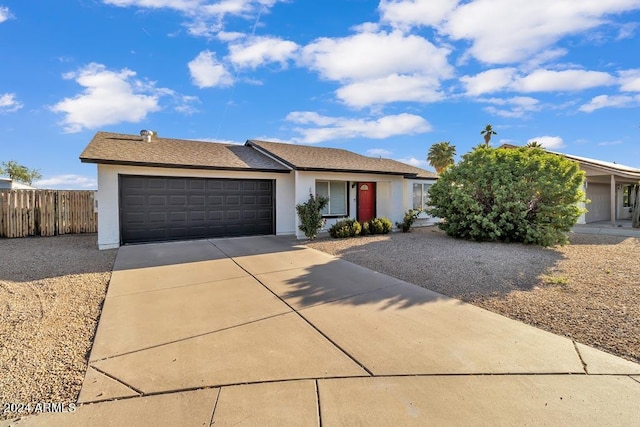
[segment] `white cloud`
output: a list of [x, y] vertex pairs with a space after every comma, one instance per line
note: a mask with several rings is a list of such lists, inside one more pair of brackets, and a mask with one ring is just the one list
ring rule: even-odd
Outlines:
[[615, 84], [616, 80], [613, 76], [605, 72], [591, 71], [576, 69], [563, 70], [559, 71], [544, 69], [537, 69], [526, 75], [520, 75], [514, 67], [487, 70], [472, 76], [464, 76], [459, 79], [465, 85], [466, 95], [475, 96], [502, 91], [508, 91], [525, 93], [538, 92], [571, 91], [576, 91]]
[[0, 113], [9, 113], [17, 111], [23, 107], [22, 103], [16, 100], [16, 95], [13, 93], [5, 93], [0, 96]]
[[620, 78], [619, 81], [621, 84], [621, 90], [627, 92], [640, 92], [640, 69], [635, 69], [631, 70], [619, 71]]
[[458, 4], [458, 0], [381, 0], [379, 6], [381, 21], [389, 23], [395, 27], [406, 28], [413, 26], [435, 26], [441, 23], [454, 9]]
[[640, 9], [640, 3], [636, 0], [584, 0], [580, 1], [566, 0], [476, 0], [462, 4], [453, 11], [445, 23], [438, 27], [439, 31], [455, 40], [466, 39], [472, 43], [469, 53], [477, 59], [485, 63], [502, 64], [523, 61], [544, 50], [565, 36], [582, 33], [600, 26], [608, 22], [607, 17], [612, 14]]
[[391, 136], [424, 133], [431, 130], [430, 124], [423, 118], [419, 116], [405, 113], [397, 115], [389, 115], [370, 120], [366, 119], [352, 119], [340, 117], [332, 117], [322, 116], [314, 112], [292, 112], [285, 119], [293, 123], [312, 126], [293, 128], [301, 137], [291, 139], [295, 142], [310, 143], [317, 143], [330, 140], [360, 138], [383, 139]]
[[331, 80], [344, 82], [384, 77], [394, 74], [414, 74], [427, 75], [445, 78], [452, 75], [453, 69], [447, 61], [447, 56], [451, 51], [446, 48], [438, 48], [424, 38], [414, 35], [405, 36], [399, 31], [388, 33], [384, 32], [376, 33], [359, 33], [345, 38], [321, 38], [304, 47], [302, 51], [301, 63], [318, 72], [322, 77]]
[[216, 1], [208, 0], [103, 0], [104, 3], [120, 7], [133, 7], [153, 9], [169, 9], [177, 11], [183, 14], [187, 20], [185, 24], [190, 34], [194, 36], [211, 38], [224, 29], [224, 21], [227, 15], [249, 20], [255, 19], [262, 13], [267, 11], [280, 0], [220, 0]]
[[609, 107], [618, 108], [632, 107], [640, 104], [640, 95], [635, 96], [623, 95], [600, 95], [593, 98], [587, 103], [583, 105], [579, 108], [579, 111], [590, 113], [596, 110]]
[[562, 138], [557, 136], [541, 136], [532, 138], [527, 141], [528, 143], [536, 141], [540, 144], [545, 148], [550, 149], [557, 149], [562, 148], [565, 146], [564, 142]]
[[187, 96], [181, 95], [183, 96], [176, 96], [177, 105], [174, 108], [175, 111], [188, 115], [193, 114], [200, 111], [192, 104], [200, 103], [199, 98], [192, 96]]
[[529, 97], [513, 97], [507, 99], [497, 98], [479, 99], [480, 102], [493, 104], [483, 109], [486, 111], [497, 116], [509, 118], [522, 118], [528, 114], [526, 113], [540, 111], [542, 107], [537, 99]]
[[68, 189], [66, 190], [80, 189], [84, 190], [91, 189], [97, 189], [97, 179], [94, 177], [90, 177], [72, 174], [67, 174], [63, 175], [58, 175], [36, 181], [32, 184], [37, 188], [50, 189]]
[[225, 69], [224, 65], [218, 62], [213, 52], [207, 50], [201, 52], [197, 57], [188, 63], [188, 67], [194, 84], [200, 88], [214, 87], [218, 86], [223, 87], [233, 85], [233, 78], [229, 72]]
[[430, 166], [428, 162], [425, 160], [421, 160], [414, 157], [410, 157], [406, 158], [396, 159], [397, 161], [417, 167], [419, 167], [425, 169]]
[[601, 142], [596, 145], [600, 146], [606, 146], [619, 145], [623, 144], [623, 142], [619, 140], [616, 140], [612, 141], [607, 141]]
[[636, 29], [640, 26], [640, 24], [639, 24], [635, 22], [630, 22], [621, 25], [618, 34], [616, 38], [616, 41], [632, 38], [635, 34]]
[[0, 6], [0, 23], [2, 23], [10, 19], [13, 19], [14, 17], [8, 7], [6, 7]]
[[412, 76], [392, 74], [386, 77], [361, 81], [343, 86], [336, 91], [336, 96], [346, 104], [355, 107], [363, 107], [402, 101], [412, 101], [424, 103], [441, 100], [444, 96], [440, 91], [440, 83], [438, 79], [434, 77], [424, 76]]
[[219, 40], [229, 42], [233, 41], [238, 40], [245, 37], [244, 33], [237, 32], [233, 32], [219, 31], [216, 36]]
[[85, 88], [82, 93], [72, 98], [65, 98], [50, 108], [53, 112], [66, 114], [63, 120], [64, 130], [69, 133], [78, 132], [86, 128], [94, 128], [124, 122], [136, 123], [146, 118], [147, 114], [160, 110], [159, 101], [160, 96], [172, 93], [170, 90], [154, 87], [153, 83], [147, 83], [134, 79], [136, 72], [126, 69], [115, 71], [107, 70], [103, 64], [92, 63], [78, 70], [64, 75], [64, 79], [73, 79], [81, 86]]
[[391, 156], [392, 152], [386, 149], [378, 148], [372, 148], [374, 149], [370, 149], [366, 152], [368, 156], [378, 157], [386, 157]]
[[287, 61], [292, 57], [298, 49], [298, 45], [294, 42], [285, 40], [275, 37], [252, 37], [245, 40], [241, 43], [232, 44], [229, 48], [230, 52], [229, 56], [229, 60], [237, 66], [255, 68], [265, 63], [278, 63], [283, 67], [287, 65]]
[[474, 76], [464, 76], [460, 78], [461, 82], [465, 85], [467, 94], [473, 96], [496, 92], [505, 89], [513, 84], [517, 71], [515, 68], [498, 68], [496, 69], [492, 69], [479, 73]]
[[557, 71], [542, 69], [534, 71], [530, 74], [516, 81], [513, 85], [515, 89], [524, 92], [570, 91], [587, 89], [602, 86], [610, 85], [615, 83], [614, 77], [607, 73], [603, 72], [580, 70], [567, 70]]

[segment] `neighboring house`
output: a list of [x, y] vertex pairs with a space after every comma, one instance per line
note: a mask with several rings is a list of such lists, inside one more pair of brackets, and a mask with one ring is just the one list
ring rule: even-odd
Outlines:
[[[341, 218], [351, 217], [363, 221], [376, 217], [386, 216], [394, 222], [401, 221], [406, 210], [426, 206], [428, 188], [438, 178], [435, 173], [389, 159], [365, 157], [348, 150], [250, 140], [243, 145], [226, 144], [152, 137], [150, 141], [140, 136], [98, 132], [80, 156], [81, 162], [98, 164], [98, 198], [100, 209], [98, 228], [98, 244], [101, 249], [114, 248], [122, 244], [200, 238], [274, 234], [303, 236], [294, 205], [307, 201], [311, 193], [329, 197], [329, 204], [323, 212], [327, 222], [326, 228]], [[415, 225], [426, 225], [434, 221], [425, 214]]]
[[578, 162], [581, 168], [586, 174], [584, 189], [587, 198], [591, 201], [585, 206], [588, 212], [580, 217], [578, 223], [582, 224], [608, 220], [614, 227], [618, 220], [631, 219], [632, 201], [630, 196], [631, 188], [640, 182], [640, 169], [630, 167], [614, 163], [559, 153], [555, 153]]
[[[630, 195], [631, 189], [633, 185], [640, 183], [640, 169], [608, 162], [546, 150], [550, 153], [566, 157], [579, 163], [580, 167], [586, 174], [583, 188], [587, 198], [590, 202], [583, 206], [589, 211], [578, 219], [578, 224], [583, 224], [604, 221], [610, 221], [614, 227], [617, 221], [631, 218], [632, 201]], [[504, 143], [500, 148], [516, 148], [517, 146]]]
[[24, 189], [35, 189], [35, 187], [15, 181], [10, 178], [6, 178], [0, 177], [0, 190], [9, 189], [9, 190]]

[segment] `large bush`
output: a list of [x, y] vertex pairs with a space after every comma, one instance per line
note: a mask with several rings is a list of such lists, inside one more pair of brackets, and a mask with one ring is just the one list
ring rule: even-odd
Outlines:
[[566, 234], [576, 222], [583, 210], [578, 206], [578, 202], [585, 201], [581, 186], [584, 176], [577, 163], [562, 156], [549, 153], [540, 148], [494, 148], [480, 146], [463, 156], [462, 161], [442, 174], [437, 183], [430, 187], [430, 214], [443, 219], [439, 226], [450, 236], [482, 241], [487, 240], [512, 241], [537, 244], [547, 246], [567, 243]]

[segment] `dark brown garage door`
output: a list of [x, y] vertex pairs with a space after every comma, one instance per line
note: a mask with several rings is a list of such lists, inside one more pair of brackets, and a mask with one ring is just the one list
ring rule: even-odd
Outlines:
[[121, 238], [122, 244], [173, 240], [274, 234], [274, 187], [272, 180], [186, 178], [120, 175], [120, 212]]

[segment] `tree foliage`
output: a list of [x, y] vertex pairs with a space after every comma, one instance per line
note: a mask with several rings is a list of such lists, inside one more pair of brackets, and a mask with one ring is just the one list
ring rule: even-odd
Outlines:
[[43, 178], [38, 169], [30, 169], [25, 166], [19, 164], [15, 161], [12, 160], [7, 162], [2, 162], [2, 166], [0, 168], [0, 175], [6, 175], [13, 180], [19, 182], [29, 185], [31, 185], [34, 180], [37, 180]]
[[439, 226], [451, 236], [481, 241], [494, 240], [530, 243], [548, 246], [567, 243], [566, 234], [584, 211], [577, 203], [586, 201], [582, 186], [584, 175], [577, 162], [549, 153], [539, 148], [496, 149], [489, 147], [480, 147], [464, 155], [461, 162], [446, 171], [429, 190], [431, 207], [429, 213], [444, 220]]
[[485, 146], [489, 146], [489, 145], [492, 135], [497, 135], [497, 132], [494, 131], [491, 124], [487, 124], [484, 129], [479, 133], [484, 136]]
[[435, 168], [436, 172], [440, 174], [449, 167], [454, 164], [454, 157], [456, 153], [456, 148], [448, 142], [439, 142], [432, 145], [428, 151], [427, 160], [431, 166]]

